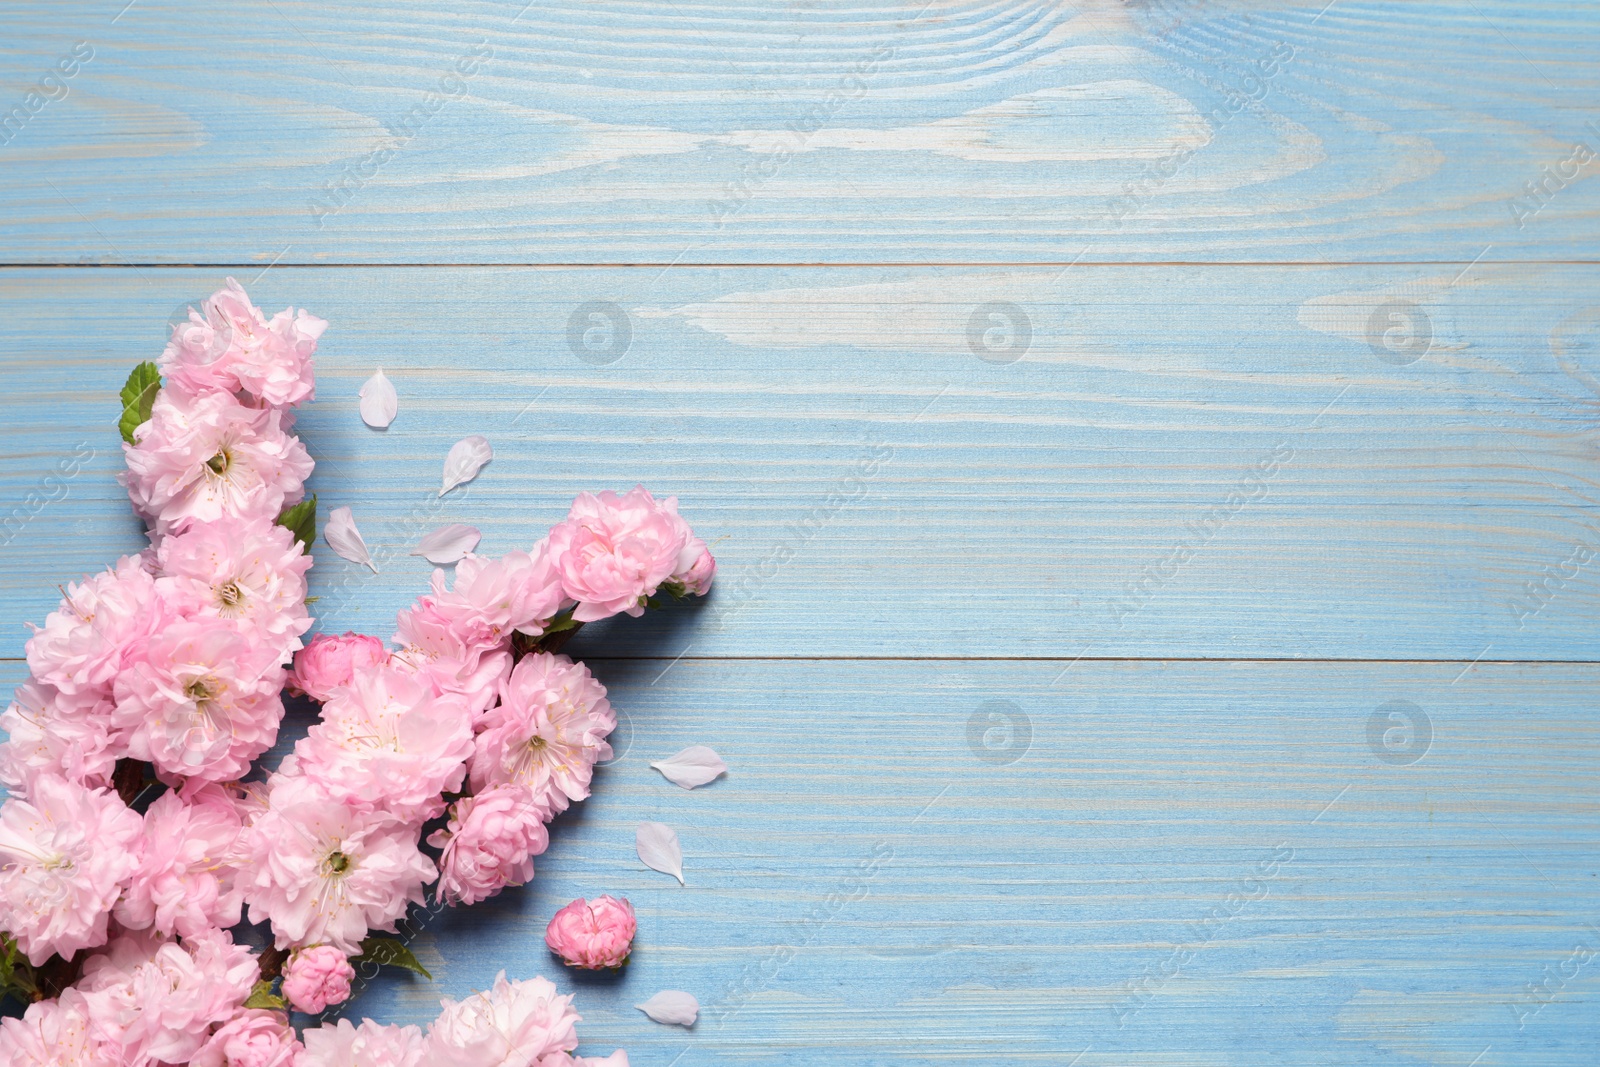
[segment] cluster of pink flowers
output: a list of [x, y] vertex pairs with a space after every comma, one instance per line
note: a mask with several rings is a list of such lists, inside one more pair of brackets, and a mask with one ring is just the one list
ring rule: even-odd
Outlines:
[[[540, 641], [621, 612], [638, 616], [656, 594], [704, 595], [716, 564], [669, 499], [658, 501], [645, 490], [582, 496], [543, 541], [498, 559], [469, 555], [399, 617], [393, 648], [364, 634], [319, 635], [305, 646], [308, 553], [279, 516], [301, 499], [313, 463], [291, 430], [293, 406], [313, 397], [312, 353], [326, 324], [301, 310], [265, 318], [233, 280], [176, 329], [159, 365], [165, 379], [126, 447], [128, 496], [148, 525], [151, 547], [76, 585], [26, 644], [30, 678], [1, 717], [0, 782], [11, 792], [0, 811], [0, 932], [36, 968], [56, 956], [73, 964], [74, 982], [0, 1026], [0, 1063], [276, 1067], [626, 1064], [623, 1052], [601, 1061], [575, 1058], [577, 1014], [544, 978], [508, 983], [445, 1009], [429, 1030], [342, 1022], [296, 1035], [276, 1003], [314, 1013], [347, 1000], [368, 933], [393, 930], [430, 885], [437, 901], [471, 904], [530, 880], [552, 816], [589, 794], [594, 764], [609, 757], [615, 718], [603, 687], [582, 664], [538, 647]], [[319, 720], [264, 782], [240, 782], [277, 738], [286, 687], [322, 703]], [[245, 915], [273, 930], [273, 968], [229, 934]], [[148, 775], [167, 790], [137, 811]], [[270, 992], [281, 965], [281, 1001]]]
[[[448, 903], [472, 904], [533, 878], [533, 859], [548, 846], [547, 822], [590, 791], [593, 766], [612, 755], [606, 739], [617, 723], [603, 687], [582, 663], [529, 646], [558, 627], [624, 612], [635, 614], [663, 587], [680, 595], [705, 591], [716, 566], [708, 551], [677, 513], [675, 500], [657, 501], [641, 487], [624, 494], [581, 495], [567, 518], [531, 549], [496, 558], [469, 555], [457, 564], [453, 584], [435, 570], [431, 592], [400, 613], [393, 649], [365, 634], [319, 635], [296, 657], [290, 685], [323, 703], [320, 719], [267, 783], [247, 838], [252, 876], [243, 892], [252, 920], [270, 922], [281, 950], [324, 943], [353, 954], [369, 930], [388, 930], [437, 878], [436, 897]], [[425, 840], [440, 852], [437, 865], [419, 849], [426, 823], [444, 820]]]

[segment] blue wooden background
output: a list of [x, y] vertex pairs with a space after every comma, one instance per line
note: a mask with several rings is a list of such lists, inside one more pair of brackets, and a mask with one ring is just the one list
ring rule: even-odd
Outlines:
[[[0, 12], [0, 539], [0, 676], [21, 679], [22, 619], [43, 620], [63, 583], [142, 543], [119, 488], [115, 393], [130, 364], [158, 353], [170, 317], [235, 275], [267, 309], [300, 304], [333, 321], [318, 356], [319, 398], [301, 418], [323, 507], [352, 506], [382, 569], [376, 577], [319, 547], [314, 583], [324, 627], [386, 633], [429, 569], [407, 551], [436, 524], [473, 522], [491, 553], [529, 543], [580, 490], [645, 484], [674, 494], [723, 561], [719, 590], [706, 604], [586, 630], [577, 642], [625, 714], [619, 750], [589, 802], [561, 820], [532, 887], [424, 923], [415, 943], [437, 980], [383, 979], [358, 1005], [384, 1021], [421, 1021], [503, 969], [579, 988], [586, 1051], [626, 1047], [638, 1067], [705, 1064], [1592, 1065], [1600, 1061], [1600, 627], [1600, 182], [1600, 8], [1580, 2], [878, 0], [352, 3], [12, 0]], [[582, 980], [551, 964], [539, 936], [555, 907], [599, 891], [630, 896], [641, 914], [639, 950], [622, 978]], [[646, 765], [693, 742], [714, 745], [733, 767], [727, 779], [686, 794]], [[491, 438], [497, 458], [467, 490], [435, 498], [443, 452], [469, 431]], [[631, 839], [642, 818], [679, 828], [688, 886], [641, 867]], [[664, 987], [695, 992], [707, 1014], [691, 1032], [653, 1025], [630, 1006]], [[400, 389], [400, 417], [382, 434], [359, 423], [355, 389], [380, 364]], [[65, 484], [46, 479], [68, 454], [90, 458]]]

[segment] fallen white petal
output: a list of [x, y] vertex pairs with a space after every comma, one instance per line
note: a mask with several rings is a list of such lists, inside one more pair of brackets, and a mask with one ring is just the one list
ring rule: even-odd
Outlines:
[[470, 435], [455, 444], [450, 450], [444, 464], [442, 485], [438, 495], [442, 496], [456, 486], [471, 481], [493, 457], [493, 450], [488, 440], [480, 435]]
[[672, 875], [684, 885], [681, 848], [676, 832], [670, 827], [656, 822], [641, 822], [636, 829], [636, 846], [639, 857], [647, 866], [660, 872]]
[[349, 507], [340, 507], [331, 511], [324, 528], [324, 538], [337, 554], [350, 562], [367, 565], [376, 574], [378, 569], [371, 561], [367, 547], [355, 524]]
[[380, 368], [360, 389], [360, 414], [365, 423], [374, 428], [386, 428], [396, 416], [398, 400], [395, 388]]
[[699, 1006], [697, 999], [690, 993], [676, 990], [662, 990], [643, 1003], [635, 1006], [655, 1022], [689, 1027], [693, 1025], [697, 1018]]
[[651, 763], [651, 767], [657, 769], [670, 781], [686, 789], [691, 789], [707, 784], [727, 770], [727, 765], [713, 749], [697, 745], [686, 748], [665, 760]]
[[431, 562], [441, 566], [457, 562], [476, 548], [481, 538], [480, 530], [472, 526], [463, 524], [450, 524], [437, 528], [423, 537], [411, 554], [423, 556]]

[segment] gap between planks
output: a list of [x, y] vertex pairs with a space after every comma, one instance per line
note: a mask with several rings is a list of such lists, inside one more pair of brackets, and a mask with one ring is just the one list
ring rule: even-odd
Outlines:
[[[268, 266], [292, 269], [527, 269], [541, 270], [702, 268], [707, 269], [798, 269], [943, 268], [982, 269], [1094, 267], [1120, 268], [1161, 267], [1230, 268], [1321, 268], [1504, 265], [1525, 266], [1600, 265], [1600, 259], [1514, 259], [1488, 260], [1481, 258], [1473, 260], [1460, 259], [1317, 261], [1293, 260], [1213, 261], [1165, 260], [954, 261], [716, 262], [522, 262], [275, 262]], [[157, 262], [84, 263], [0, 261], [0, 270], [64, 269], [69, 270], [248, 270], [260, 267], [262, 262], [223, 262], [201, 263]]]

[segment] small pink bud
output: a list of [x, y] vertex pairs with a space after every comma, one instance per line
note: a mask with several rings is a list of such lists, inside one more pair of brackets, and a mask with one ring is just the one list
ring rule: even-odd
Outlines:
[[579, 898], [558, 911], [549, 924], [545, 937], [547, 945], [569, 966], [591, 970], [622, 967], [627, 961], [637, 928], [634, 910], [627, 900], [601, 896], [590, 902]]
[[343, 1003], [350, 995], [354, 969], [342, 951], [330, 945], [318, 945], [296, 951], [288, 960], [283, 970], [282, 995], [297, 1010], [310, 1014], [320, 1013], [328, 1006]]

